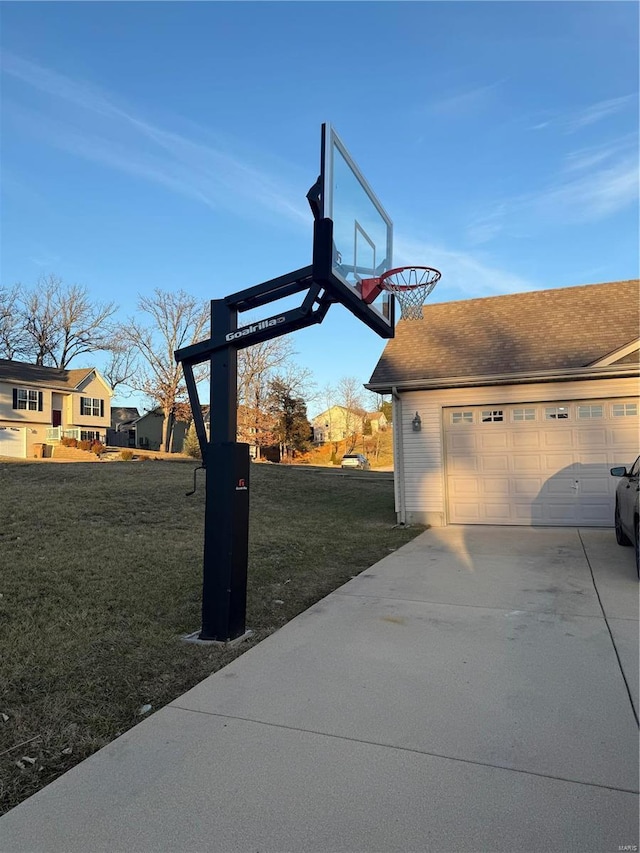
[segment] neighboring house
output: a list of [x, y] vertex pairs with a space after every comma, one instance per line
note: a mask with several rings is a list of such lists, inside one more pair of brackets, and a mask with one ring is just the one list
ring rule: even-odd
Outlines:
[[[249, 447], [249, 454], [251, 459], [264, 460], [275, 462], [280, 462], [280, 446], [276, 444], [257, 444], [255, 440], [256, 426], [256, 415], [244, 406], [239, 404], [237, 412], [237, 442], [247, 443]], [[263, 432], [262, 439], [264, 440], [266, 433], [271, 431], [273, 416], [262, 414], [257, 418], [260, 428]], [[210, 410], [208, 405], [202, 405], [203, 419], [207, 441], [210, 439]]]
[[384, 413], [380, 411], [376, 412], [366, 413], [364, 417], [365, 424], [369, 422], [371, 429], [371, 434], [386, 430], [388, 424], [387, 419]]
[[[132, 426], [136, 432], [136, 448], [156, 451], [161, 449], [164, 414], [161, 408], [157, 407], [133, 421]], [[182, 452], [184, 441], [189, 424], [182, 421], [176, 420], [174, 424], [172, 445], [171, 452]]]
[[111, 446], [132, 447], [136, 447], [136, 433], [135, 422], [140, 416], [138, 409], [135, 407], [111, 407], [111, 426], [107, 431], [107, 443]]
[[84, 440], [98, 440], [106, 444], [106, 431], [110, 422], [110, 402], [112, 393], [107, 383], [95, 368], [65, 369], [38, 366], [11, 360], [0, 359], [0, 455], [22, 458], [29, 458], [37, 454], [34, 445], [56, 445], [64, 436]]
[[366, 414], [362, 409], [350, 409], [344, 406], [334, 405], [311, 420], [314, 442], [321, 444], [334, 441], [340, 441], [354, 434], [361, 434], [363, 431]]
[[633, 280], [426, 305], [423, 320], [399, 322], [394, 339], [387, 343], [367, 387], [374, 392], [393, 395], [396, 512], [400, 523], [613, 526], [615, 480], [609, 474], [610, 466], [631, 464], [639, 452], [639, 281]]

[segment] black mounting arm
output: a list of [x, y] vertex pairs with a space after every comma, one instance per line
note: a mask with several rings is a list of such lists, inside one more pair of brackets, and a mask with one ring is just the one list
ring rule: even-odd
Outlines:
[[197, 437], [201, 450], [203, 467], [206, 467], [207, 445], [207, 435], [193, 371], [194, 366], [210, 359], [213, 354], [227, 348], [242, 349], [322, 322], [333, 301], [323, 284], [314, 280], [313, 266], [308, 266], [233, 294], [219, 301], [226, 305], [230, 314], [250, 310], [305, 290], [306, 294], [300, 306], [239, 328], [233, 323], [234, 328], [222, 335], [180, 349], [175, 352], [176, 361], [182, 364]]

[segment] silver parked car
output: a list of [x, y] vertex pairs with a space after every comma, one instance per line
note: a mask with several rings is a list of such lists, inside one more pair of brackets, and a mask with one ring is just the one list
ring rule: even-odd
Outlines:
[[611, 475], [622, 478], [616, 489], [615, 512], [614, 519], [616, 539], [619, 545], [634, 546], [637, 572], [640, 579], [639, 488], [640, 457], [638, 457], [630, 469], [622, 466], [610, 469]]
[[364, 455], [357, 453], [350, 454], [347, 454], [342, 457], [341, 464], [342, 469], [348, 468], [353, 469], [370, 470], [371, 466], [368, 460]]

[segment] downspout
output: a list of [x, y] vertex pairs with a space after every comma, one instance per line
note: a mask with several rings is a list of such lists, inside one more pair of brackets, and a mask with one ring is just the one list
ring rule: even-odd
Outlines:
[[406, 525], [406, 514], [404, 480], [403, 424], [402, 419], [402, 405], [400, 396], [398, 395], [396, 386], [392, 386], [392, 393], [393, 428], [395, 469], [394, 484], [395, 500], [397, 516], [397, 523], [402, 526]]

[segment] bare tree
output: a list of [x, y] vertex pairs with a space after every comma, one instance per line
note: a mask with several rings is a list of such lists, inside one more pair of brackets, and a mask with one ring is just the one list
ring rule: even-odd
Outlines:
[[[188, 398], [181, 365], [175, 363], [174, 354], [176, 350], [201, 340], [208, 330], [209, 318], [209, 303], [198, 300], [183, 291], [169, 292], [155, 289], [152, 297], [139, 297], [138, 309], [142, 317], [130, 319], [123, 333], [139, 354], [141, 363], [138, 371], [128, 382], [130, 387], [147, 395], [161, 407], [164, 415], [163, 425], [162, 446], [168, 452], [171, 448], [174, 420]], [[194, 370], [194, 378], [199, 382], [207, 372], [204, 365], [200, 370]]]
[[35, 290], [24, 294], [22, 301], [22, 305], [25, 321], [25, 330], [27, 338], [26, 348], [35, 364], [41, 366], [55, 366], [54, 360], [51, 354], [58, 349], [60, 334], [57, 322], [56, 311], [52, 299], [52, 292], [45, 286], [38, 286]]
[[337, 444], [334, 440], [333, 431], [333, 415], [332, 410], [335, 404], [335, 389], [328, 383], [321, 388], [318, 394], [318, 399], [322, 401], [322, 404], [325, 408], [323, 413], [326, 418], [323, 424], [323, 437], [324, 441], [334, 441], [334, 452], [337, 453]]
[[362, 428], [364, 413], [362, 401], [362, 384], [354, 377], [344, 377], [338, 382], [337, 397], [338, 403], [344, 410], [344, 418], [347, 447], [347, 453], [351, 453], [356, 445], [357, 437]]
[[281, 337], [260, 343], [238, 351], [238, 439], [254, 445], [257, 449], [258, 459], [260, 455], [260, 448], [273, 444], [275, 440], [273, 428], [274, 420], [269, 411], [268, 403], [270, 391], [270, 382], [276, 370], [284, 368], [294, 354], [291, 340]]
[[25, 333], [25, 321], [21, 310], [20, 295], [22, 288], [17, 284], [10, 288], [0, 286], [0, 357], [9, 360], [20, 359], [26, 357], [28, 351]]
[[36, 288], [21, 295], [19, 311], [23, 318], [24, 342], [22, 349], [36, 364], [67, 368], [73, 359], [85, 354], [109, 349], [113, 331], [109, 320], [117, 309], [114, 303], [97, 303], [90, 296], [86, 287], [77, 285], [65, 285], [62, 280], [52, 273], [38, 279]]
[[131, 348], [130, 344], [122, 330], [118, 330], [111, 341], [109, 358], [105, 367], [100, 371], [109, 384], [112, 391], [122, 385], [127, 386], [137, 370], [137, 352]]
[[67, 287], [59, 283], [53, 289], [52, 298], [55, 309], [59, 334], [59, 344], [57, 350], [50, 352], [57, 367], [66, 368], [71, 361], [78, 356], [97, 351], [110, 349], [113, 332], [109, 321], [117, 309], [114, 303], [98, 303], [91, 300], [86, 287], [75, 285]]

